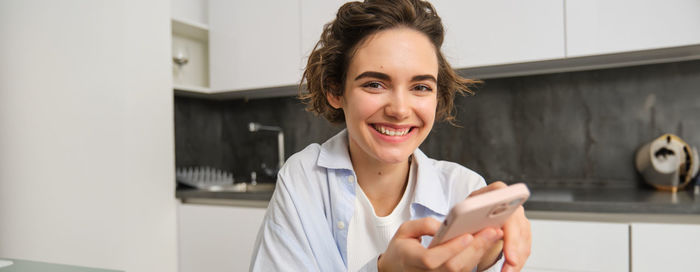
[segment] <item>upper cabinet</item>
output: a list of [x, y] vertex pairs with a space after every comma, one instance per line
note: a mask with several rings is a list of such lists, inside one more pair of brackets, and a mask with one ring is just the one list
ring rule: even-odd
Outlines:
[[617, 0], [566, 0], [566, 17], [567, 49], [569, 57], [587, 56], [671, 47], [700, 44], [700, 1], [694, 0], [649, 0], [639, 1]]
[[532, 0], [528, 1], [510, 0], [484, 1], [474, 0], [460, 1], [436, 0], [432, 2], [442, 19], [446, 30], [446, 36], [443, 46], [443, 53], [454, 68], [461, 68], [555, 59], [565, 57], [564, 28], [564, 0]]
[[300, 12], [298, 1], [275, 1], [271, 0], [249, 1], [209, 0], [209, 51], [211, 56], [210, 61], [210, 85], [213, 92], [276, 87], [297, 84], [301, 77]]
[[[469, 76], [482, 79], [497, 77], [570, 71], [695, 59], [700, 59], [700, 0], [650, 0], [638, 1], [616, 0], [494, 0], [490, 1], [472, 0], [453, 1], [447, 0], [431, 0], [446, 27], [446, 35], [442, 50], [450, 64]], [[183, 39], [174, 34], [173, 57], [190, 56], [188, 64], [174, 66], [176, 89], [183, 84], [202, 87], [189, 89], [198, 93], [234, 97], [247, 96], [290, 95], [295, 93], [308, 57], [319, 38], [324, 25], [334, 19], [338, 9], [346, 1], [336, 0], [271, 0], [249, 1], [213, 0], [173, 0], [173, 32], [183, 23], [186, 29], [199, 29], [192, 35], [186, 34]]]

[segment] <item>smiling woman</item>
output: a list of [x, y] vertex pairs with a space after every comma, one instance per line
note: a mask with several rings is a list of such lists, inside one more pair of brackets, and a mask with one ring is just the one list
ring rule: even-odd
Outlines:
[[502, 228], [487, 228], [475, 234], [466, 234], [430, 249], [426, 248], [451, 207], [471, 194], [478, 194], [503, 185], [497, 182], [487, 187], [483, 178], [473, 171], [454, 163], [430, 159], [418, 149], [430, 132], [436, 120], [452, 120], [453, 99], [456, 93], [468, 92], [473, 81], [457, 76], [439, 52], [444, 33], [441, 21], [431, 4], [419, 0], [387, 1], [368, 1], [346, 3], [340, 8], [334, 21], [326, 25], [320, 40], [311, 54], [304, 75], [308, 92], [301, 97], [309, 104], [308, 109], [321, 115], [333, 123], [345, 124], [346, 129], [321, 145], [313, 144], [289, 158], [279, 173], [277, 185], [258, 236], [251, 264], [252, 271], [284, 270], [289, 271], [369, 271], [440, 270], [460, 271], [473, 269], [495, 271], [520, 270], [529, 254], [530, 242], [529, 224], [521, 208]]
[[[327, 98], [330, 105], [335, 109], [342, 109], [349, 136], [349, 146], [354, 168], [358, 169], [360, 165], [375, 166], [405, 162], [413, 152], [426, 138], [434, 123], [437, 103], [437, 80], [438, 66], [434, 47], [423, 33], [403, 27], [377, 32], [359, 45], [354, 56], [350, 61], [346, 77], [355, 80], [346, 80], [344, 88], [344, 93], [341, 97], [328, 92]], [[361, 187], [365, 181], [373, 179], [359, 177]], [[401, 171], [404, 175], [409, 172], [405, 169]], [[400, 164], [406, 169], [409, 164]]]

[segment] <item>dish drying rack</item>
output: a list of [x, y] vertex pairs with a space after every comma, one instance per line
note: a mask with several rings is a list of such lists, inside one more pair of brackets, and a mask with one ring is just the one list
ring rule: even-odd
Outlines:
[[[176, 169], [176, 181], [199, 189], [214, 190], [219, 188], [236, 189], [230, 187], [235, 187], [233, 173], [228, 172], [208, 166], [202, 167], [184, 167]], [[237, 185], [243, 186], [242, 190], [245, 190], [245, 184], [242, 183]]]

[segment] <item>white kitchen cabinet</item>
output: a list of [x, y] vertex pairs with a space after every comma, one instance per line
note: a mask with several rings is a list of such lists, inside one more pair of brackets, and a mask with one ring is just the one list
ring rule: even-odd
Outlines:
[[531, 220], [532, 240], [531, 255], [522, 271], [629, 271], [629, 224], [619, 223], [585, 222], [550, 220]]
[[298, 0], [289, 1], [284, 0], [241, 1], [212, 0], [209, 3], [209, 42], [210, 64], [210, 87], [213, 92], [232, 91], [283, 86], [297, 84], [301, 77], [300, 20]]
[[[508, 1], [432, 1], [447, 30], [443, 50], [450, 63], [457, 68], [560, 58], [564, 58], [564, 35], [563, 0]], [[319, 38], [323, 25], [334, 19], [337, 10], [345, 1], [301, 0], [301, 25], [302, 53], [305, 59]]]
[[689, 45], [700, 44], [700, 1], [694, 0], [648, 0], [638, 1], [616, 0], [566, 0], [566, 11], [567, 57], [574, 57], [615, 53]]
[[247, 271], [252, 253], [258, 229], [263, 219], [266, 209], [262, 208], [254, 208], [211, 205], [179, 204], [178, 208], [179, 272], [191, 272], [206, 271], [211, 272], [222, 271]]
[[697, 271], [698, 263], [697, 259], [698, 255], [698, 247], [700, 244], [700, 225], [690, 224], [671, 224], [649, 223], [633, 223], [631, 226], [631, 252], [631, 264], [633, 272], [656, 271]]
[[461, 68], [556, 59], [565, 57], [564, 26], [564, 17], [563, 0], [533, 0], [529, 1], [509, 0], [483, 1], [474, 0], [462, 1], [437, 0], [431, 1], [442, 18], [446, 31], [446, 36], [443, 46], [443, 53], [454, 68]]
[[[533, 0], [529, 1], [509, 0], [480, 1], [474, 0], [458, 1], [432, 0], [447, 29], [442, 51], [454, 68], [465, 69], [466, 74], [483, 78], [569, 71], [696, 59], [700, 58], [700, 0], [652, 0], [636, 1], [614, 0]], [[203, 88], [196, 92], [208, 94], [226, 93], [230, 97], [254, 97], [262, 93], [259, 89], [276, 90], [283, 95], [294, 94], [310, 51], [318, 40], [324, 24], [330, 22], [345, 0], [275, 0], [253, 1], [199, 0], [192, 2], [173, 0], [175, 5], [182, 2], [185, 8], [173, 8], [173, 15], [180, 13], [183, 20], [201, 21], [202, 17], [208, 17], [208, 72], [208, 83], [199, 76], [185, 80]], [[180, 82], [175, 74], [177, 86], [189, 84]], [[208, 6], [208, 12], [202, 12], [202, 6]], [[186, 8], [199, 2], [196, 8]]]

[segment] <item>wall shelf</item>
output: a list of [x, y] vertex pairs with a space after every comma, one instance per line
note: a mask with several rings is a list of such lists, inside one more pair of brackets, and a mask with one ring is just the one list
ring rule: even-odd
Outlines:
[[209, 55], [208, 51], [209, 29], [208, 25], [185, 19], [171, 18], [172, 36], [172, 50], [173, 57], [180, 55], [186, 57], [187, 63], [182, 65], [173, 64], [173, 87], [176, 93], [185, 93], [208, 94], [212, 93], [209, 87]]
[[211, 89], [210, 88], [201, 86], [185, 85], [176, 84], [173, 87], [174, 90], [180, 92], [192, 92], [205, 94], [209, 94], [211, 93]]
[[208, 25], [206, 25], [184, 19], [171, 18], [172, 34], [174, 35], [181, 36], [202, 41], [208, 42], [209, 30]]

